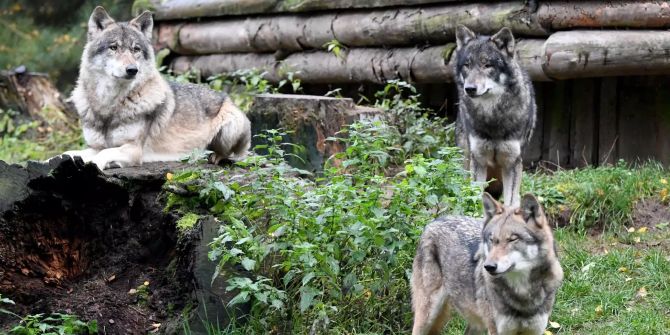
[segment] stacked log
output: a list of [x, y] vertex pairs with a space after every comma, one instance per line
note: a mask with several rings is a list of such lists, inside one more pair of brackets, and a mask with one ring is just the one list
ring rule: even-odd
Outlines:
[[[206, 75], [254, 67], [267, 72], [270, 80], [279, 81], [291, 71], [305, 83], [322, 83], [383, 82], [389, 79], [401, 79], [421, 83], [451, 81], [450, 65], [453, 48], [455, 26], [462, 24], [482, 34], [491, 34], [506, 26], [511, 28], [519, 40], [518, 55], [534, 80], [547, 80], [620, 75], [670, 74], [666, 51], [670, 46], [670, 39], [666, 30], [670, 25], [670, 5], [664, 1], [543, 1], [535, 12], [521, 1], [495, 1], [471, 3], [426, 0], [404, 1], [387, 0], [341, 1], [306, 0], [298, 1], [262, 0], [248, 1], [230, 0], [226, 1], [200, 0], [191, 5], [182, 0], [169, 0], [156, 5], [157, 19], [182, 19], [157, 24], [156, 46], [168, 48], [179, 56], [172, 62], [172, 69], [178, 73], [194, 69]], [[324, 45], [333, 41], [345, 46], [345, 52], [335, 56], [324, 51]], [[196, 22], [190, 19], [202, 16], [222, 16], [215, 20]], [[251, 15], [260, 13], [272, 15], [241, 17], [235, 15]], [[308, 15], [300, 14], [307, 11], [319, 11]], [[636, 31], [603, 29], [642, 29]]]

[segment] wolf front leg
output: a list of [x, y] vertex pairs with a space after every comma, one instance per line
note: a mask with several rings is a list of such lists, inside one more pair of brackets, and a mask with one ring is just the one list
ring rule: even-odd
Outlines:
[[519, 207], [520, 203], [520, 186], [522, 179], [522, 174], [523, 170], [522, 161], [521, 157], [518, 157], [512, 164], [506, 165], [503, 169], [503, 194], [505, 206], [510, 206], [514, 208]]
[[[470, 166], [470, 170], [473, 178], [475, 182], [480, 183], [483, 192], [487, 179], [487, 167], [485, 163], [484, 164], [479, 160], [477, 158], [474, 154], [471, 153], [469, 162]], [[485, 159], [480, 159], [485, 161]]]
[[110, 148], [102, 150], [91, 159], [92, 162], [97, 165], [99, 169], [103, 170], [109, 168], [119, 167], [138, 166], [142, 164], [142, 154], [143, 150], [140, 145], [133, 143], [128, 143], [118, 147]]

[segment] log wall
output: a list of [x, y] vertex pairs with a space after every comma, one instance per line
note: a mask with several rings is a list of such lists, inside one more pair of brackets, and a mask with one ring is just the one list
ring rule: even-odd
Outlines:
[[[454, 30], [457, 24], [463, 24], [480, 33], [491, 34], [505, 26], [510, 27], [517, 38], [517, 53], [521, 63], [535, 82], [539, 114], [535, 136], [526, 153], [526, 161], [530, 166], [541, 164], [571, 167], [612, 163], [620, 159], [632, 161], [654, 159], [670, 164], [670, 96], [662, 92], [670, 83], [670, 6], [667, 1], [646, 0], [592, 1], [538, 1], [372, 0], [155, 0], [137, 0], [152, 5], [158, 21], [154, 34], [156, 47], [171, 49], [170, 68], [177, 73], [196, 70], [204, 77], [224, 72], [254, 68], [266, 72], [269, 80], [277, 82], [291, 73], [303, 83], [307, 93], [322, 94], [332, 89], [344, 87], [345, 96], [356, 98], [365, 91], [369, 97], [389, 79], [401, 79], [417, 85], [427, 103], [453, 117], [456, 109], [456, 93], [452, 81]], [[339, 56], [326, 52], [324, 44], [336, 40], [345, 47]], [[537, 8], [528, 4], [539, 3]]]

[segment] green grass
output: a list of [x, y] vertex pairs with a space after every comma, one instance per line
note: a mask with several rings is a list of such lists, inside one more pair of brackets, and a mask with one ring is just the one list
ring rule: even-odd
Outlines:
[[639, 200], [653, 196], [659, 197], [662, 202], [668, 202], [668, 181], [670, 177], [670, 173], [657, 163], [651, 162], [637, 166], [631, 166], [621, 161], [614, 166], [594, 167], [571, 170], [563, 170], [553, 173], [546, 173], [526, 174], [523, 183], [523, 191], [535, 193], [547, 207], [547, 212], [553, 216], [559, 215], [561, 211], [569, 210], [571, 224], [582, 232], [594, 227], [602, 227], [606, 230], [617, 231], [626, 226], [630, 225], [634, 206]]

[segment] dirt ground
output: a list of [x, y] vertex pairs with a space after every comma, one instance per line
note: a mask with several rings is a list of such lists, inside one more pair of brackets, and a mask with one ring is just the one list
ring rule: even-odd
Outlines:
[[[100, 334], [145, 334], [155, 330], [165, 331], [171, 327], [182, 327], [177, 321], [181, 311], [189, 305], [193, 286], [188, 269], [189, 246], [179, 241], [175, 226], [176, 216], [163, 212], [163, 206], [156, 201], [162, 182], [156, 179], [140, 179], [124, 185], [124, 180], [103, 179], [97, 171], [77, 170], [63, 170], [31, 181], [31, 194], [0, 216], [0, 294], [15, 301], [16, 306], [2, 306], [19, 315], [57, 312], [77, 315], [81, 320], [97, 320]], [[16, 317], [0, 314], [0, 331], [17, 322]]]

